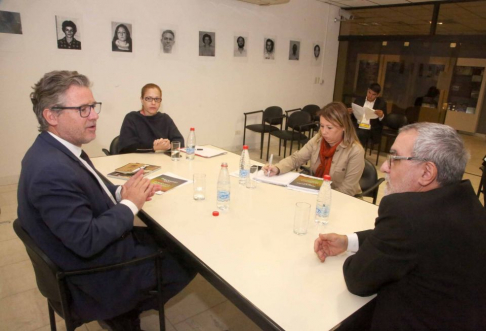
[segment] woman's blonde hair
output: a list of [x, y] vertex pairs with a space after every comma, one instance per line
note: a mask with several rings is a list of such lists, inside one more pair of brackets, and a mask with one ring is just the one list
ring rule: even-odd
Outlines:
[[347, 109], [343, 103], [339, 102], [331, 102], [322, 108], [317, 114], [325, 119], [330, 122], [338, 125], [344, 129], [343, 136], [343, 143], [347, 146], [351, 146], [354, 142], [359, 144], [359, 140]]

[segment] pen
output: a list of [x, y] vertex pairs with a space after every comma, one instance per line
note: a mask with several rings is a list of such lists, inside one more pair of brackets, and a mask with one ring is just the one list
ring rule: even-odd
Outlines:
[[269, 160], [269, 164], [267, 165], [269, 165], [267, 173], [268, 178], [270, 175], [271, 169], [273, 158], [273, 154], [271, 154]]
[[204, 149], [202, 148], [197, 148], [198, 151], [202, 151]]

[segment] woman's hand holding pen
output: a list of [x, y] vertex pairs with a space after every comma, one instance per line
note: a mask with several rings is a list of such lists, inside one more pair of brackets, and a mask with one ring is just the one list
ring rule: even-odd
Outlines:
[[267, 176], [274, 176], [279, 174], [280, 172], [279, 168], [274, 165], [268, 164], [266, 164], [262, 169], [264, 175]]
[[155, 140], [153, 144], [153, 148], [155, 151], [158, 150], [166, 150], [170, 149], [170, 143], [169, 139], [160, 138], [160, 139]]

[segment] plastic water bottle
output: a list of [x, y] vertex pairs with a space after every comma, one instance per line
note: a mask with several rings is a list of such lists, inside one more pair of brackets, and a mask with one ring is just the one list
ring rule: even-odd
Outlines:
[[217, 185], [217, 208], [223, 211], [229, 210], [230, 198], [230, 178], [228, 170], [228, 166], [226, 162], [221, 163], [221, 169], [219, 175]]
[[187, 140], [186, 153], [186, 159], [193, 160], [195, 156], [196, 140], [194, 128], [190, 128], [190, 132]]
[[246, 185], [246, 180], [249, 174], [250, 166], [251, 166], [250, 162], [250, 158], [247, 145], [243, 145], [243, 150], [241, 154], [239, 172], [239, 184]]
[[316, 211], [315, 222], [322, 224], [328, 224], [329, 217], [331, 204], [331, 177], [325, 174], [324, 179], [319, 191], [316, 204]]

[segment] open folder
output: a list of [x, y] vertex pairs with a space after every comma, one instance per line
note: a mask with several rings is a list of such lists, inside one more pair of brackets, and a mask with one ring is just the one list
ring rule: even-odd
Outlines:
[[255, 180], [265, 183], [282, 186], [286, 187], [290, 189], [300, 191], [314, 194], [318, 194], [321, 185], [323, 180], [322, 178], [315, 177], [294, 172], [290, 172], [282, 175], [272, 176], [270, 177], [266, 176], [262, 170], [260, 170], [255, 178]]

